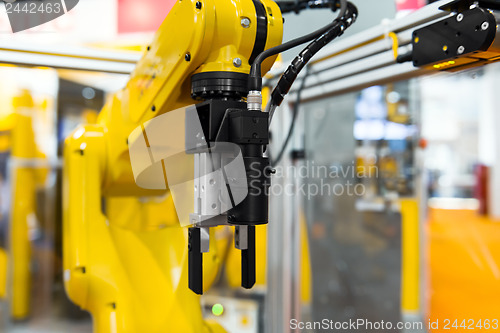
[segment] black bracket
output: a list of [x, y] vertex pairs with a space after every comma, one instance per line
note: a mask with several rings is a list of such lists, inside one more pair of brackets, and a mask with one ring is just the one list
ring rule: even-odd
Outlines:
[[[216, 153], [229, 148], [216, 144], [224, 142], [231, 143], [239, 147], [245, 169], [247, 184], [243, 182], [231, 185], [238, 190], [246, 190], [247, 195], [238, 203], [233, 203], [233, 207], [227, 212], [227, 223], [236, 226], [245, 226], [247, 231], [247, 245], [241, 248], [241, 285], [246, 289], [252, 288], [256, 280], [255, 225], [266, 224], [268, 220], [268, 200], [271, 172], [268, 158], [263, 155], [264, 148], [269, 142], [269, 113], [247, 110], [247, 103], [239, 101], [222, 99], [211, 99], [195, 105], [196, 110], [190, 109], [186, 114], [186, 150], [188, 154], [205, 153]], [[189, 288], [197, 294], [203, 294], [203, 254], [201, 250], [201, 231], [199, 227], [189, 228]], [[232, 197], [232, 189], [228, 186], [228, 194]]]

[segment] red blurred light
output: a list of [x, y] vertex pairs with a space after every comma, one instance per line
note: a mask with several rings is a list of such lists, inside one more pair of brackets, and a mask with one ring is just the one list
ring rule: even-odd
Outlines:
[[118, 32], [121, 33], [148, 32], [156, 31], [160, 26], [176, 2], [175, 0], [118, 0]]

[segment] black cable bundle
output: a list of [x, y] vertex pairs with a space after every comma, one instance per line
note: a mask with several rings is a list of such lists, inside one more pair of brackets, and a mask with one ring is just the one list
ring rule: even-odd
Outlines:
[[306, 67], [306, 71], [299, 88], [297, 92], [297, 97], [295, 102], [293, 106], [293, 110], [291, 123], [286, 137], [284, 141], [276, 158], [273, 158], [270, 154], [271, 165], [275, 166], [280, 162], [285, 152], [289, 142], [291, 140], [294, 130], [299, 111], [300, 104], [301, 98], [301, 94], [305, 86], [305, 82], [307, 78], [309, 71], [309, 67]]
[[[249, 77], [249, 91], [262, 91], [262, 80], [261, 65], [264, 60], [269, 57], [288, 50], [292, 48], [311, 41], [319, 37], [331, 29], [336, 27], [338, 23], [345, 14], [347, 10], [347, 0], [341, 0], [341, 9], [336, 19], [331, 23], [326, 26], [306, 35], [269, 49], [262, 52], [256, 57], [252, 65]], [[357, 8], [356, 13], [357, 15]]]
[[[262, 85], [261, 64], [267, 58], [307, 42], [311, 42], [307, 47], [303, 49], [290, 65], [281, 77], [271, 95], [271, 100], [269, 110], [270, 113], [269, 118], [271, 122], [275, 107], [280, 105], [301, 71], [316, 53], [333, 40], [342, 35], [345, 30], [355, 22], [358, 14], [357, 8], [351, 3], [346, 0], [340, 0], [340, 12], [334, 21], [328, 25], [311, 33], [260, 53], [253, 62], [249, 77], [249, 91], [262, 91]], [[297, 99], [294, 105], [292, 120], [286, 139], [279, 152], [276, 159], [272, 161], [271, 165], [276, 165], [282, 158], [289, 142], [292, 136], [298, 114], [302, 90], [303, 90], [307, 76], [307, 72], [297, 93]], [[332, 9], [336, 9], [336, 2]]]
[[344, 30], [350, 26], [355, 20], [357, 16], [357, 8], [348, 2], [346, 14], [341, 18], [327, 31], [308, 45], [293, 61], [281, 77], [271, 96], [272, 103], [277, 106], [281, 105], [284, 98], [288, 93], [292, 85], [300, 72], [315, 54], [334, 39], [343, 34]]
[[278, 5], [282, 14], [293, 12], [297, 14], [303, 10], [310, 9], [331, 8], [334, 12], [339, 6], [340, 0], [308, 0], [304, 1], [278, 1], [276, 2]]

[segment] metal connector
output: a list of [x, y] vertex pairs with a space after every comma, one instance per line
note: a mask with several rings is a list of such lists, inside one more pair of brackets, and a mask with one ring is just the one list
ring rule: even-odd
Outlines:
[[247, 98], [247, 106], [248, 110], [255, 111], [262, 111], [262, 95], [261, 91], [255, 90], [249, 92]]

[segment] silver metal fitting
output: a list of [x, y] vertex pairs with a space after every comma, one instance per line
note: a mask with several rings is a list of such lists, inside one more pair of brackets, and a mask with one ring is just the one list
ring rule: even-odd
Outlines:
[[200, 248], [202, 253], [208, 253], [210, 249], [210, 228], [208, 227], [203, 227], [201, 228], [200, 229], [200, 238], [201, 236], [200, 244]]
[[465, 51], [465, 47], [463, 46], [459, 46], [457, 50], [457, 54], [463, 54]]
[[242, 60], [239, 58], [234, 58], [233, 61], [233, 65], [236, 67], [240, 67], [242, 64]]
[[247, 100], [247, 106], [248, 110], [257, 111], [262, 111], [262, 96], [261, 91], [251, 91], [248, 93]]
[[483, 31], [488, 29], [489, 27], [489, 23], [485, 21], [485, 22], [482, 23], [481, 28]]
[[246, 225], [239, 225], [235, 227], [235, 248], [239, 249], [240, 250], [244, 250], [248, 249], [248, 226]]
[[242, 17], [244, 18], [241, 18], [241, 26], [245, 28], [249, 28], [251, 23], [250, 19], [246, 17]]
[[461, 12], [460, 14], [457, 15], [456, 18], [457, 21], [460, 22], [463, 20], [464, 16]]

